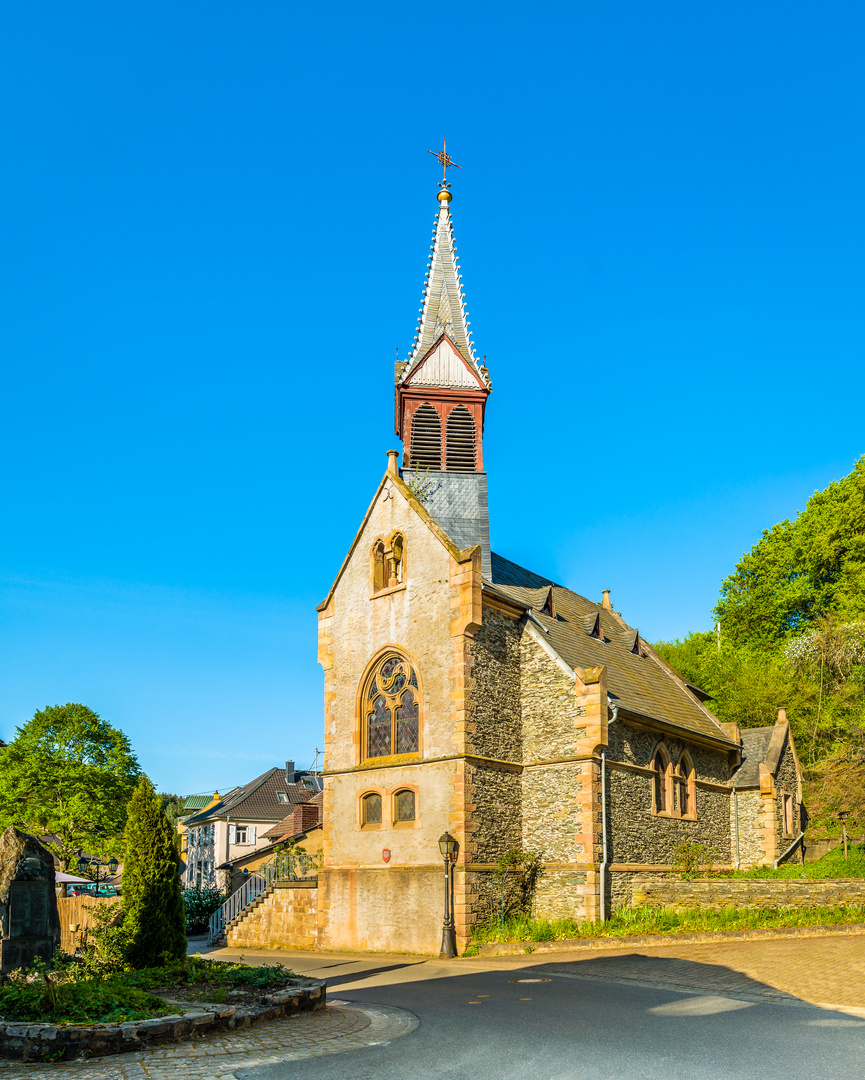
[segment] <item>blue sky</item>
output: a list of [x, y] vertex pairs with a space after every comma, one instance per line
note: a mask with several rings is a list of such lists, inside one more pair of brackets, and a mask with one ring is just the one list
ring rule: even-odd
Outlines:
[[124, 730], [159, 788], [186, 793], [230, 786], [290, 757], [306, 766], [322, 741], [322, 679], [315, 657], [316, 615], [394, 446], [392, 360], [411, 345], [434, 212], [438, 166], [426, 152], [446, 137], [455, 161], [453, 215], [474, 338], [494, 380], [485, 437], [494, 548], [594, 598], [610, 587], [616, 607], [651, 640], [709, 627], [720, 582], [765, 528], [801, 509], [813, 490], [848, 472], [865, 449], [862, 420], [865, 151], [861, 135], [863, 8], [849, 3], [472, 4], [437, 7], [147, 2], [19, 5], [4, 11], [0, 66], [4, 166], [0, 174], [0, 352], [3, 358], [0, 574], [0, 737], [45, 705], [80, 700]]

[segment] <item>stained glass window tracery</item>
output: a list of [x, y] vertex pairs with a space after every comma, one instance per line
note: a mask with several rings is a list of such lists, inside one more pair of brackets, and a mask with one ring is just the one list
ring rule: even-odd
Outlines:
[[367, 692], [363, 696], [365, 714], [364, 757], [369, 758], [418, 752], [419, 743], [419, 688], [416, 672], [408, 661], [400, 655], [391, 653], [382, 659], [369, 678]]

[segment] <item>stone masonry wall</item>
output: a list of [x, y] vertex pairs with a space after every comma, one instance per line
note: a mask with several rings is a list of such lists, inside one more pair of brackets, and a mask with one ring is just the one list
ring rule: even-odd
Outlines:
[[865, 879], [768, 879], [746, 878], [703, 878], [687, 880], [673, 874], [662, 876], [638, 874], [633, 877], [633, 904], [655, 907], [700, 908], [718, 909], [729, 906], [746, 907], [784, 907], [803, 908], [846, 904], [865, 905]]
[[318, 945], [317, 922], [317, 888], [299, 883], [295, 884], [279, 883], [262, 901], [250, 909], [248, 914], [227, 931], [226, 947], [263, 949], [286, 948], [305, 950], [315, 949]]
[[526, 763], [576, 756], [578, 740], [584, 736], [586, 730], [577, 726], [575, 683], [534, 639], [529, 632], [524, 631], [521, 640], [521, 673], [520, 688], [523, 731], [523, 759]]
[[472, 645], [472, 670], [474, 711], [472, 721], [474, 728], [467, 739], [468, 749], [479, 755], [505, 760], [520, 761], [522, 754], [520, 699], [520, 653], [519, 626], [516, 621], [485, 605], [482, 625], [475, 633]]
[[484, 863], [494, 863], [509, 850], [521, 848], [521, 818], [520, 777], [518, 768], [511, 768], [488, 763], [470, 763], [466, 770], [470, 793], [469, 803], [474, 806], [469, 827], [473, 843], [473, 861]]
[[[800, 807], [797, 797], [798, 786], [795, 762], [788, 734], [775, 777], [776, 799], [776, 818], [778, 834], [778, 856], [783, 855], [800, 832]], [[784, 832], [783, 794], [792, 795], [794, 802], [794, 828], [791, 836]], [[801, 846], [784, 861], [792, 863], [801, 863], [803, 859]]]
[[[739, 848], [740, 867], [744, 869], [760, 863], [762, 859], [762, 852], [759, 833], [759, 819], [762, 799], [758, 790], [738, 792]], [[731, 861], [735, 864], [735, 804], [732, 796], [730, 802], [732, 848]]]
[[589, 762], [571, 762], [542, 766], [536, 766], [524, 769], [522, 777], [522, 845], [525, 851], [538, 854], [544, 862], [577, 862], [576, 857], [584, 852], [584, 845], [575, 843], [574, 836], [583, 833], [583, 802], [581, 798], [584, 786], [590, 783]]
[[[696, 787], [696, 821], [652, 816], [652, 775], [616, 769], [615, 760], [624, 761], [648, 769], [658, 736], [621, 722], [609, 729], [607, 809], [609, 824], [609, 862], [614, 863], [631, 863], [668, 865], [673, 861], [675, 848], [683, 839], [705, 844], [714, 863], [729, 864], [731, 843], [730, 826], [730, 792]], [[667, 737], [664, 741], [675, 765], [683, 750], [687, 749], [692, 759], [697, 779], [720, 784], [726, 778], [728, 767], [726, 756]]]

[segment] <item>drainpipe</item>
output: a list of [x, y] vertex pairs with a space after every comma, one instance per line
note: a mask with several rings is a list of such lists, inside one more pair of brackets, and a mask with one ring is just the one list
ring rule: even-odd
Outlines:
[[735, 835], [736, 869], [740, 869], [740, 851], [739, 828], [738, 803], [738, 794], [736, 786], [734, 784], [733, 789], [734, 815]]
[[[608, 856], [607, 823], [606, 778], [606, 746], [603, 746], [601, 756], [601, 787], [602, 809], [602, 860], [600, 870], [600, 919], [603, 923], [607, 920], [606, 901], [606, 879]], [[618, 719], [618, 706], [613, 704], [612, 709], [613, 716], [608, 723], [608, 730]]]

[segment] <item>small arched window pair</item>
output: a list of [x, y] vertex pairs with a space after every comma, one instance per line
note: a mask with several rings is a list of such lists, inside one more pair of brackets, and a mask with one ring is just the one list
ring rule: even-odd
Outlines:
[[373, 594], [398, 585], [403, 581], [405, 546], [403, 536], [399, 533], [395, 533], [386, 539], [378, 539], [373, 546], [372, 555], [372, 576]]
[[[416, 815], [416, 796], [414, 791], [407, 789], [394, 793], [393, 800], [393, 818], [396, 825], [415, 821]], [[383, 803], [381, 794], [377, 792], [372, 792], [364, 795], [361, 800], [361, 825], [366, 826], [380, 826], [382, 822]]]
[[367, 680], [362, 698], [364, 759], [418, 752], [419, 744], [419, 712], [420, 696], [417, 674], [407, 660], [399, 654], [387, 654], [376, 666]]
[[680, 756], [678, 764], [673, 768], [670, 756], [664, 744], [660, 744], [655, 750], [652, 763], [653, 777], [653, 813], [692, 818], [696, 816], [696, 804], [695, 771], [689, 754], [684, 750]]

